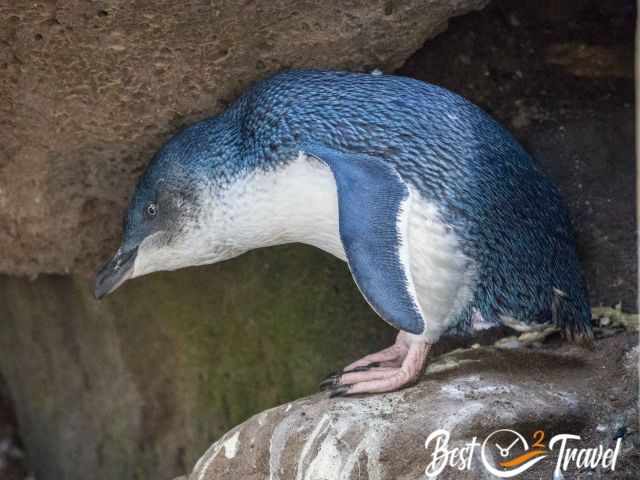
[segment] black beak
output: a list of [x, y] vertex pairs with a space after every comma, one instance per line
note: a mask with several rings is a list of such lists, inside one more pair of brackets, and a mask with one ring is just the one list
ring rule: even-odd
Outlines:
[[121, 249], [104, 265], [96, 275], [95, 294], [96, 299], [100, 299], [117, 289], [122, 284], [131, 277], [138, 249], [136, 246], [134, 249], [123, 252]]

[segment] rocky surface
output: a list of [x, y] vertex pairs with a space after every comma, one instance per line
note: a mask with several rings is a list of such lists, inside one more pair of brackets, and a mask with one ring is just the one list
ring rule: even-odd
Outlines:
[[98, 480], [163, 478], [187, 471], [210, 442], [254, 413], [316, 390], [318, 381], [329, 371], [392, 342], [392, 330], [372, 312], [359, 294], [344, 263], [310, 247], [259, 250], [222, 265], [160, 274], [134, 281], [105, 301], [95, 301], [90, 283], [75, 276], [42, 275], [36, 281], [0, 275], [0, 371], [10, 389], [31, 468], [38, 480]]
[[158, 146], [184, 124], [220, 111], [253, 80], [284, 68], [303, 67], [355, 69], [396, 68], [426, 40], [445, 29], [449, 18], [486, 5], [488, 0], [334, 1], [279, 0], [266, 2], [176, 2], [168, 0], [140, 3], [117, 0], [96, 2], [4, 2], [0, 7], [0, 174], [0, 252], [0, 272], [18, 274], [92, 272], [114, 246], [120, 231], [121, 215], [134, 181]]
[[[595, 354], [573, 347], [547, 346], [513, 350], [483, 347], [454, 351], [440, 357], [430, 365], [422, 381], [416, 386], [396, 393], [358, 398], [330, 399], [321, 394], [289, 403], [261, 413], [228, 432], [209, 448], [192, 471], [189, 480], [252, 479], [410, 479], [425, 478], [425, 470], [432, 459], [434, 442], [426, 449], [424, 443], [431, 432], [445, 428], [450, 434], [449, 447], [463, 447], [476, 437], [480, 443], [492, 432], [506, 428], [513, 429], [530, 439], [536, 430], [545, 430], [545, 444], [554, 434], [569, 433], [582, 436], [581, 446], [613, 446], [618, 435], [623, 437], [616, 471], [567, 469], [564, 478], [636, 478], [640, 465], [636, 452], [639, 445], [637, 406], [637, 337], [631, 333], [597, 341]], [[479, 447], [470, 461], [469, 469], [444, 468], [438, 480], [492, 478], [482, 464]], [[558, 451], [518, 477], [525, 479], [552, 478]], [[491, 444], [486, 457], [494, 468], [500, 459]]]

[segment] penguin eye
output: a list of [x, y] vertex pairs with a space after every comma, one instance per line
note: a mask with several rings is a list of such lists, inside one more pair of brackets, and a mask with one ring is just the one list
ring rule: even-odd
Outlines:
[[145, 212], [146, 210], [146, 214], [150, 217], [154, 217], [157, 215], [158, 209], [157, 205], [154, 203], [149, 203], [146, 207]]

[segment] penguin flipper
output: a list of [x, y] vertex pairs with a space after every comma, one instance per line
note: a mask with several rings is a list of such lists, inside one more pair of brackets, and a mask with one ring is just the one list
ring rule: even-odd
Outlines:
[[334, 176], [337, 185], [339, 208], [339, 231], [351, 272], [358, 287], [372, 308], [386, 321], [401, 330], [420, 335], [425, 329], [425, 321], [417, 299], [410, 270], [408, 239], [408, 210], [410, 199], [410, 190], [393, 167], [375, 157], [358, 153], [347, 153], [316, 144], [306, 144], [301, 149], [304, 153], [314, 157], [328, 165]]

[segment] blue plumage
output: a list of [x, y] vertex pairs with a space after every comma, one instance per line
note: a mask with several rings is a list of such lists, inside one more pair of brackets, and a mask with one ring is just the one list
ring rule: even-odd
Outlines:
[[339, 198], [340, 233], [348, 261], [356, 283], [373, 308], [379, 315], [397, 328], [415, 334], [421, 334], [425, 329], [425, 323], [418, 306], [406, 288], [407, 281], [406, 274], [402, 267], [396, 245], [401, 234], [396, 221], [403, 201], [409, 196], [409, 191], [390, 165], [366, 154], [347, 154], [312, 144], [301, 144], [302, 150], [326, 162], [335, 176]]
[[[339, 201], [341, 243], [355, 279], [371, 306], [402, 331], [418, 333], [429, 323], [429, 305], [418, 306], [409, 271], [415, 259], [407, 257], [407, 210], [411, 195], [419, 197], [422, 205], [436, 205], [438, 222], [455, 235], [455, 248], [474, 265], [471, 295], [451, 307], [446, 327], [458, 331], [470, 331], [475, 315], [492, 324], [504, 323], [506, 317], [531, 325], [555, 322], [571, 339], [591, 340], [591, 317], [586, 286], [579, 266], [569, 214], [556, 188], [509, 133], [485, 113], [460, 96], [439, 87], [408, 78], [326, 71], [289, 71], [255, 84], [221, 115], [196, 123], [176, 135], [158, 152], [141, 179], [129, 207], [121, 249], [99, 277], [97, 292], [108, 292], [124, 281], [122, 273], [113, 278], [109, 271], [123, 263], [133, 270], [135, 251], [142, 245], [168, 245], [185, 231], [198, 230], [198, 218], [202, 218], [203, 202], [234, 204], [234, 198], [222, 194], [250, 178], [265, 178], [271, 172], [284, 172], [302, 152], [328, 165], [335, 179]], [[197, 262], [205, 263], [232, 256], [256, 245], [234, 248], [223, 238], [218, 253], [202, 253]], [[141, 269], [143, 273], [164, 268], [178, 268], [186, 263], [164, 255], [155, 266]], [[163, 215], [150, 215], [159, 205]], [[439, 281], [435, 277], [424, 283]]]
[[441, 205], [445, 220], [456, 227], [468, 255], [478, 262], [480, 275], [473, 301], [460, 320], [468, 321], [472, 307], [477, 307], [485, 319], [496, 321], [501, 312], [510, 312], [523, 321], [544, 322], [553, 320], [570, 334], [589, 335], [591, 320], [587, 291], [576, 254], [574, 235], [567, 210], [556, 187], [539, 170], [531, 158], [507, 131], [480, 109], [461, 97], [442, 88], [408, 78], [336, 72], [296, 71], [277, 75], [256, 85], [238, 100], [224, 116], [239, 128], [243, 152], [239, 166], [235, 157], [228, 162], [235, 168], [271, 168], [284, 158], [290, 158], [301, 143], [318, 142], [341, 151], [367, 154], [391, 163], [401, 175], [425, 196]]

